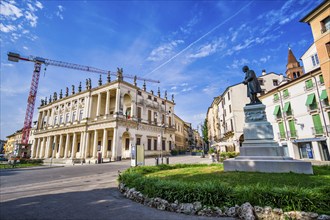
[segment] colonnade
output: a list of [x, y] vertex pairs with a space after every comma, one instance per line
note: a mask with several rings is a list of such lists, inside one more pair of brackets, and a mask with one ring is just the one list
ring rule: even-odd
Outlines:
[[[118, 155], [117, 145], [118, 143], [117, 128], [113, 128], [109, 129], [103, 128], [105, 129], [101, 129], [89, 131], [83, 131], [73, 132], [58, 134], [52, 134], [48, 136], [36, 137], [31, 149], [31, 157], [38, 159], [52, 158], [63, 159], [85, 159], [89, 158], [94, 159], [98, 157], [98, 153], [102, 153], [102, 158], [110, 158], [116, 159]], [[111, 146], [108, 146], [108, 143], [111, 143]]]

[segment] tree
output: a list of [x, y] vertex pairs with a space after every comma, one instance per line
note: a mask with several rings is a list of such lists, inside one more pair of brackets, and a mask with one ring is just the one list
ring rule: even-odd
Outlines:
[[208, 137], [208, 121], [206, 118], [204, 121], [204, 125], [201, 125], [202, 135], [203, 141], [208, 145], [209, 142]]

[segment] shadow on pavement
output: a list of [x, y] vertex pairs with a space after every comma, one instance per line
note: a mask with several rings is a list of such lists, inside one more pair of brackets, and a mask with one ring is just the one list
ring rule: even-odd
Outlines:
[[0, 213], [0, 219], [5, 220], [44, 220], [61, 219], [76, 220], [102, 219], [127, 220], [131, 219], [138, 220], [164, 220], [171, 219], [175, 220], [196, 219], [215, 219], [215, 218], [184, 215], [150, 208], [125, 198], [118, 190], [117, 188], [112, 187], [112, 188], [89, 190], [91, 191], [84, 191], [63, 193], [43, 195], [17, 199], [15, 200], [5, 202], [1, 202]]

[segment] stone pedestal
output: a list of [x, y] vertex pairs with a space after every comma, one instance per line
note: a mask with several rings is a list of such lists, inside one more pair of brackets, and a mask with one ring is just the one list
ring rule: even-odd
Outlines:
[[265, 105], [261, 104], [255, 105], [247, 105], [244, 107], [245, 119], [245, 123], [243, 131], [244, 135], [244, 141], [240, 150], [240, 156], [232, 159], [228, 159], [224, 161], [224, 171], [262, 172], [271, 173], [285, 173], [292, 172], [296, 173], [313, 174], [311, 163], [306, 161], [294, 160], [290, 157], [284, 156], [284, 150], [274, 140], [272, 125], [267, 120], [265, 110]]

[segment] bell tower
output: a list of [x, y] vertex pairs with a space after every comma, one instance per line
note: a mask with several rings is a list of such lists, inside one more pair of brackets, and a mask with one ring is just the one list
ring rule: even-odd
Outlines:
[[303, 76], [303, 70], [293, 53], [291, 49], [292, 48], [289, 48], [288, 53], [288, 62], [286, 66], [286, 76], [290, 79], [292, 80], [301, 76], [302, 74]]

